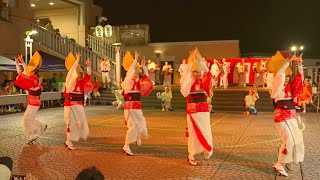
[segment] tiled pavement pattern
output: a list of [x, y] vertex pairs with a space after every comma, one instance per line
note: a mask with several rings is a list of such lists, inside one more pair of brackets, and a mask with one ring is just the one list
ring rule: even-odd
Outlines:
[[[0, 156], [11, 156], [14, 160], [13, 174], [25, 174], [29, 172], [40, 179], [73, 179], [84, 168], [95, 165], [102, 171], [106, 179], [302, 179], [300, 166], [296, 166], [294, 171], [290, 171], [287, 178], [276, 176], [272, 168], [272, 164], [276, 161], [279, 142], [273, 120], [272, 113], [261, 113], [257, 116], [249, 115], [244, 115], [239, 112], [229, 113], [218, 112], [211, 115], [211, 120], [214, 146], [215, 146], [213, 157], [209, 160], [205, 160], [201, 155], [197, 156], [198, 166], [190, 166], [187, 162], [187, 141], [185, 137], [186, 117], [184, 110], [169, 112], [163, 112], [152, 109], [145, 109], [144, 111], [149, 131], [149, 139], [144, 141], [141, 147], [132, 144], [131, 148], [135, 155], [131, 157], [124, 155], [121, 150], [126, 132], [123, 114], [112, 107], [104, 106], [86, 107], [86, 113], [89, 120], [90, 130], [89, 140], [77, 142], [77, 149], [73, 151], [66, 150], [63, 146], [65, 139], [65, 125], [63, 119], [63, 108], [44, 109], [38, 112], [38, 118], [49, 125], [48, 133], [38, 141], [38, 145], [26, 145], [26, 140], [22, 132], [22, 113], [11, 114], [0, 116]], [[319, 137], [320, 133], [320, 117], [316, 114], [302, 114], [302, 120], [306, 126], [304, 133], [306, 156], [303, 166], [303, 179], [320, 179], [320, 155], [319, 151], [320, 145]]]

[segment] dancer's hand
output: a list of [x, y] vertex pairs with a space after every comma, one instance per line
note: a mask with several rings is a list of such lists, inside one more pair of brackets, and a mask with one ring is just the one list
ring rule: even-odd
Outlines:
[[76, 59], [79, 60], [80, 60], [81, 55], [79, 54], [81, 53], [76, 53]]
[[15, 57], [14, 57], [16, 65], [19, 65], [19, 59]]
[[135, 52], [135, 59], [138, 60], [140, 53], [139, 54], [136, 50]]

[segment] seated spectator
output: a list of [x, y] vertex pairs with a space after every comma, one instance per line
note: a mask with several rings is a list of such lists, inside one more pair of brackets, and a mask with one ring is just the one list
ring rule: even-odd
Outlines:
[[122, 94], [123, 90], [122, 89], [114, 90], [113, 88], [111, 89], [113, 94], [115, 95], [116, 99], [117, 100], [112, 102], [113, 106], [117, 107], [118, 110], [123, 110], [124, 108], [124, 98]]
[[165, 89], [165, 91], [160, 94], [160, 92], [157, 93], [157, 98], [161, 100], [162, 110], [163, 111], [169, 111], [171, 108], [172, 92], [170, 88], [171, 87], [166, 86]]
[[93, 84], [93, 96], [96, 97], [100, 97], [100, 93], [99, 90], [100, 88], [100, 84], [97, 78], [95, 76], [94, 81], [92, 84]]
[[13, 161], [10, 157], [4, 156], [6, 157], [0, 157], [0, 180], [10, 180], [11, 178], [11, 173], [13, 165]]
[[58, 91], [62, 92], [64, 90], [63, 86], [64, 80], [65, 79], [63, 73], [62, 72], [58, 75], [60, 76], [56, 78], [55, 89]]
[[249, 114], [250, 113], [256, 115], [257, 113], [257, 111], [255, 107], [255, 103], [258, 98], [259, 100], [259, 96], [255, 86], [255, 89], [251, 89], [249, 90], [249, 94], [245, 97], [244, 102], [245, 100], [245, 110], [246, 110], [245, 114]]
[[306, 79], [304, 81], [303, 93], [298, 96], [298, 106], [302, 107], [303, 110], [302, 113], [306, 113], [306, 104], [307, 104], [311, 103], [312, 99], [312, 91], [310, 86], [309, 81], [310, 80]]
[[77, 175], [76, 180], [104, 180], [104, 175], [100, 172], [102, 171], [98, 170], [95, 166], [91, 166], [93, 167], [87, 168], [83, 170]]

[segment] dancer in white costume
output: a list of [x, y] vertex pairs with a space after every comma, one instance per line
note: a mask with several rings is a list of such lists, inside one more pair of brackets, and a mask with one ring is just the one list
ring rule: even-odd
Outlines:
[[222, 67], [223, 71], [222, 80], [224, 89], [227, 89], [228, 85], [228, 75], [230, 72], [230, 64], [225, 60], [227, 59], [223, 58], [223, 65]]
[[148, 62], [147, 66], [149, 75], [149, 78], [152, 82], [154, 86], [155, 84], [155, 75], [158, 70], [159, 70], [158, 65], [153, 62], [150, 60], [148, 60]]
[[163, 86], [165, 87], [167, 86], [171, 86], [171, 82], [173, 69], [172, 70], [171, 64], [170, 64], [167, 62], [165, 62], [165, 64], [162, 69], [162, 72], [164, 76]]
[[211, 67], [210, 71], [213, 77], [213, 82], [212, 80], [213, 87], [217, 88], [218, 86], [218, 78], [220, 74], [220, 69], [219, 65], [218, 60], [214, 59], [214, 62]]
[[139, 80], [139, 74], [141, 71], [138, 65], [137, 60], [138, 62], [139, 53], [135, 52], [135, 59], [131, 56], [130, 52], [127, 52], [124, 58], [123, 65], [127, 73], [125, 78], [121, 85], [124, 91], [123, 96], [124, 94], [125, 102], [124, 109], [125, 123], [128, 129], [126, 134], [125, 143], [123, 147], [123, 150], [127, 155], [132, 156], [133, 154], [130, 149], [129, 144], [135, 142], [139, 145], [141, 145], [141, 139], [147, 139], [148, 137], [146, 122], [141, 109], [142, 103], [141, 105], [140, 95], [145, 96], [149, 95], [153, 88], [153, 84], [148, 77], [148, 70], [145, 64], [144, 58], [141, 63], [143, 68], [144, 76]]
[[106, 84], [107, 82], [107, 87], [109, 87], [109, 83], [111, 82], [110, 76], [109, 74], [111, 69], [111, 65], [108, 58], [106, 57], [105, 56], [103, 60], [100, 64], [101, 72], [103, 83], [103, 88], [106, 88]]
[[[272, 86], [271, 98], [274, 100], [275, 109], [274, 116], [274, 121], [279, 134], [282, 139], [282, 144], [279, 150], [279, 154], [277, 163], [275, 163], [273, 167], [280, 173], [285, 176], [289, 176], [284, 167], [285, 165], [288, 169], [292, 169], [293, 163], [301, 163], [304, 159], [304, 147], [303, 136], [301, 131], [298, 126], [296, 114], [296, 108], [295, 110], [297, 96], [302, 93], [303, 85], [302, 86], [303, 75], [302, 60], [302, 56], [296, 58], [296, 55], [292, 56], [289, 60], [284, 59], [280, 52], [277, 52], [266, 65], [268, 71], [275, 74]], [[290, 84], [290, 76], [292, 72], [289, 67], [292, 61], [296, 61], [298, 64], [298, 73], [296, 77], [295, 77]]]
[[66, 59], [66, 67], [69, 71], [66, 78], [66, 85], [64, 93], [65, 97], [64, 108], [64, 119], [66, 123], [66, 131], [67, 139], [64, 146], [70, 150], [74, 150], [75, 147], [72, 141], [79, 141], [80, 138], [86, 140], [89, 134], [89, 129], [87, 119], [85, 114], [83, 105], [84, 103], [84, 92], [85, 84], [90, 81], [91, 75], [91, 63], [89, 59], [86, 62], [87, 68], [87, 72], [84, 78], [82, 78], [83, 71], [79, 64], [80, 58], [80, 54], [76, 54], [76, 59], [72, 53], [69, 54]]
[[213, 146], [211, 129], [210, 122], [210, 112], [209, 105], [207, 101], [207, 97], [210, 96], [210, 91], [212, 79], [212, 76], [208, 68], [202, 60], [201, 56], [196, 48], [191, 58], [193, 62], [189, 62], [187, 67], [180, 81], [181, 87], [181, 92], [183, 96], [187, 98], [187, 122], [188, 150], [189, 154], [188, 156], [188, 160], [191, 165], [197, 165], [197, 163], [194, 156], [200, 153], [204, 153], [205, 159], [209, 159], [213, 152]]
[[[28, 104], [27, 108], [24, 113], [23, 117], [24, 127], [24, 133], [28, 140], [28, 144], [33, 144], [41, 134], [45, 132], [47, 128], [47, 125], [41, 122], [36, 119], [36, 114], [41, 104], [40, 99], [41, 90], [44, 90], [41, 86], [41, 81], [35, 74], [36, 70], [41, 67], [42, 61], [40, 54], [36, 51], [33, 56], [29, 62], [29, 64], [27, 67], [21, 55], [16, 59], [16, 68], [18, 75], [14, 83], [17, 86], [24, 90], [28, 91], [28, 97], [27, 95]], [[19, 62], [23, 65], [23, 73], [20, 69]]]

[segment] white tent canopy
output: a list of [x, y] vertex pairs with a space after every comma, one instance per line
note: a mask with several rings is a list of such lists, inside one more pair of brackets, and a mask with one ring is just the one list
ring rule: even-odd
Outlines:
[[0, 70], [3, 71], [15, 71], [15, 61], [12, 60], [8, 58], [1, 56], [0, 57]]

